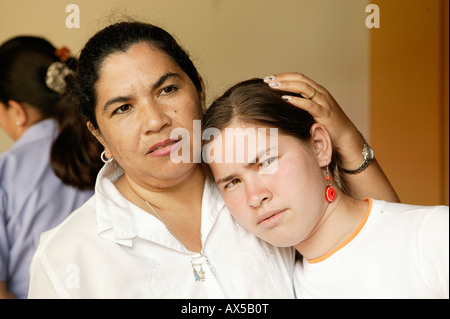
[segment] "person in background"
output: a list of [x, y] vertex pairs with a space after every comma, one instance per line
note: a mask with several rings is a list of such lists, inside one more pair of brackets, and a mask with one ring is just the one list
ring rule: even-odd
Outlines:
[[10, 150], [0, 155], [0, 298], [26, 298], [28, 293], [29, 279], [29, 268], [32, 256], [38, 244], [41, 233], [56, 226], [74, 210], [92, 196], [96, 175], [102, 164], [98, 159], [99, 145], [90, 135], [78, 111], [68, 98], [64, 96], [65, 78], [76, 65], [76, 60], [70, 57], [70, 52], [65, 48], [58, 50], [44, 38], [26, 36], [20, 36], [11, 39], [0, 46], [0, 126], [15, 142]]
[[[205, 154], [236, 154], [238, 145], [227, 139], [227, 129], [278, 129], [278, 139], [267, 142], [266, 130], [247, 147], [242, 149], [242, 161], [207, 157], [212, 175], [230, 212], [242, 226], [260, 238], [278, 247], [294, 246], [303, 257], [297, 261], [294, 276], [295, 291], [298, 298], [449, 298], [449, 206], [418, 206], [387, 202], [373, 198], [358, 200], [347, 195], [339, 186], [348, 173], [348, 169], [333, 156], [333, 143], [326, 127], [303, 109], [304, 105], [315, 106], [321, 105], [328, 94], [323, 88], [307, 79], [317, 93], [309, 101], [288, 91], [300, 92], [309, 98], [308, 87], [301, 89], [298, 85], [305, 77], [293, 75], [273, 81], [266, 79], [270, 86], [261, 79], [248, 80], [235, 85], [214, 102], [204, 116], [204, 129], [214, 128], [220, 131], [211, 143], [206, 142], [204, 146]], [[352, 174], [363, 174], [374, 163], [368, 163]]]

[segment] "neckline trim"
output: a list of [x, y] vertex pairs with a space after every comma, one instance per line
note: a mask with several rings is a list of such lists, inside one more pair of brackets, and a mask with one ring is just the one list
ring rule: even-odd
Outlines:
[[369, 206], [367, 210], [363, 219], [359, 225], [346, 240], [342, 243], [336, 248], [328, 253], [320, 257], [315, 258], [310, 260], [305, 258], [310, 264], [315, 264], [323, 261], [330, 257], [348, 244], [359, 234], [364, 227], [369, 217], [370, 213], [372, 209], [373, 202], [371, 198], [367, 198], [363, 200], [369, 202]]

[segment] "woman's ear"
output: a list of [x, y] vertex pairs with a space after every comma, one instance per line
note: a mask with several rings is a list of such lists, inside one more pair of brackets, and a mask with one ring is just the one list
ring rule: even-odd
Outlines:
[[313, 144], [313, 148], [316, 156], [318, 160], [320, 167], [325, 167], [331, 162], [333, 147], [332, 149], [332, 144], [330, 136], [326, 128], [322, 124], [316, 123], [310, 129], [311, 136], [311, 140]]
[[[5, 127], [3, 127], [7, 133], [13, 140], [13, 141], [17, 141], [30, 126], [35, 123], [31, 121], [29, 112], [33, 110], [32, 108], [26, 108], [25, 105], [14, 100], [8, 100], [7, 105], [3, 104], [1, 105], [5, 111], [2, 116], [4, 116], [3, 120]], [[37, 117], [38, 113], [35, 112]], [[36, 117], [36, 121], [39, 119]]]
[[110, 152], [100, 131], [97, 127], [97, 130], [92, 123], [93, 122], [88, 121], [86, 124], [89, 130], [94, 137], [101, 143], [105, 150], [105, 154], [107, 158], [111, 158], [112, 156], [111, 152]]
[[10, 111], [11, 118], [14, 120], [18, 127], [19, 126], [26, 126], [28, 121], [28, 116], [27, 111], [24, 105], [14, 100], [9, 100], [8, 103], [8, 108]]
[[87, 127], [91, 133], [102, 145], [106, 150], [106, 145], [102, 135], [101, 134], [99, 129], [96, 129], [92, 123], [92, 122], [89, 121], [86, 123]]
[[206, 105], [206, 97], [205, 84], [203, 79], [202, 76], [198, 75], [201, 85], [202, 90], [199, 95], [200, 96], [200, 100], [202, 107], [202, 109], [205, 109]]

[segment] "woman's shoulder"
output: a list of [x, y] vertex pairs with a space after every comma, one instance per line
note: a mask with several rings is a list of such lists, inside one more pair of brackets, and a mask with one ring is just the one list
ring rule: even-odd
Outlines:
[[[34, 172], [38, 169], [46, 168], [48, 165], [50, 155], [49, 151], [54, 137], [51, 133], [44, 129], [39, 129], [42, 125], [46, 126], [50, 125], [52, 131], [54, 126], [52, 120], [45, 120], [43, 124], [36, 124], [25, 132], [21, 138], [14, 143], [10, 149], [0, 154], [0, 177], [4, 179], [14, 174], [17, 181], [17, 174], [28, 175]], [[36, 159], [40, 159], [37, 162]]]

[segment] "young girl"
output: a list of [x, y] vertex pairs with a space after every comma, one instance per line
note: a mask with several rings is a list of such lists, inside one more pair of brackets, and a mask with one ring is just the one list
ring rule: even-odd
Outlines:
[[[243, 82], [233, 87], [213, 103], [204, 116], [204, 130], [213, 129], [220, 132], [204, 144], [203, 156], [209, 167], [228, 208], [237, 221], [245, 228], [267, 242], [279, 247], [294, 246], [303, 257], [297, 261], [294, 281], [297, 298], [449, 298], [449, 228], [448, 207], [425, 207], [386, 202], [372, 198], [355, 200], [340, 189], [343, 179], [339, 179], [339, 172], [347, 167], [340, 167], [333, 153], [332, 142], [326, 128], [305, 111], [292, 105], [302, 103], [299, 97], [273, 88], [280, 88], [283, 84], [275, 79], [269, 78], [266, 83], [256, 79]], [[372, 165], [369, 161], [360, 167], [359, 172]], [[284, 85], [287, 89], [294, 82], [289, 80]], [[277, 129], [277, 138], [273, 138], [273, 128]], [[237, 143], [239, 136], [244, 143]], [[321, 97], [316, 93], [317, 99], [318, 104]], [[245, 131], [245, 137], [238, 134]]]

